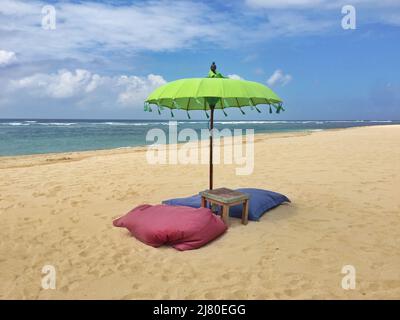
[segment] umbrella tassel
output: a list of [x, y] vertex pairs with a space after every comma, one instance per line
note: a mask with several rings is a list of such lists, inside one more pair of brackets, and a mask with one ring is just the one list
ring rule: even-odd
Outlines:
[[255, 106], [252, 100], [252, 99], [249, 98], [249, 102], [250, 108], [253, 112]]
[[258, 113], [262, 113], [261, 112], [255, 105], [255, 109], [256, 109]]
[[161, 112], [159, 106], [157, 110], [159, 115], [161, 115]]
[[205, 110], [205, 113], [208, 120], [209, 118], [209, 116], [207, 112]]
[[225, 117], [227, 117], [227, 114], [224, 109], [224, 99], [222, 98], [221, 100], [220, 98], [222, 111], [223, 112]]
[[170, 111], [172, 119], [173, 117], [174, 119], [174, 115], [171, 109]]
[[144, 111], [148, 111], [148, 104], [146, 101], [144, 104]]
[[224, 110], [224, 100], [222, 97], [220, 100], [222, 111], [223, 112], [225, 117], [227, 117], [227, 115], [225, 111]]
[[269, 113], [272, 114], [272, 108], [270, 104], [269, 107]]
[[192, 119], [191, 118], [188, 111], [187, 110], [187, 115], [188, 119]]
[[174, 100], [173, 101], [173, 107], [174, 105], [176, 109], [180, 109], [180, 105]]
[[245, 114], [245, 113], [239, 106], [239, 109], [244, 116]]

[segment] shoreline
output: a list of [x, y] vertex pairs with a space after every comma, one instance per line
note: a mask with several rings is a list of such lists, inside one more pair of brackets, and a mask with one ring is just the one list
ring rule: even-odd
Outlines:
[[[149, 145], [141, 145], [139, 146], [133, 146], [105, 149], [99, 149], [79, 151], [57, 152], [20, 155], [2, 156], [0, 154], [0, 169], [9, 168], [29, 167], [37, 165], [46, 165], [63, 162], [70, 162], [77, 161], [96, 156], [104, 156], [134, 153], [141, 152], [145, 152]], [[257, 140], [264, 140], [280, 138], [285, 138], [303, 136], [321, 133], [322, 132], [330, 132], [354, 129], [360, 129], [374, 127], [400, 126], [399, 124], [388, 124], [384, 125], [369, 125], [353, 127], [343, 128], [315, 129], [280, 132], [273, 132], [267, 133], [263, 132], [255, 133], [255, 143]], [[36, 164], [24, 165], [22, 160], [34, 160], [32, 159], [39, 161]], [[7, 163], [16, 161], [22, 162], [21, 164], [7, 165]], [[182, 144], [187, 142], [178, 142], [178, 146]]]

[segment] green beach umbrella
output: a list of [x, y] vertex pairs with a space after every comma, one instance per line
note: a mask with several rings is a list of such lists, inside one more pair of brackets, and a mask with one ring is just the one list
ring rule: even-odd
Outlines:
[[[274, 110], [278, 113], [284, 110], [282, 106], [282, 100], [268, 87], [259, 83], [250, 81], [226, 78], [216, 71], [216, 67], [214, 62], [210, 69], [208, 77], [204, 78], [190, 78], [173, 81], [161, 86], [153, 91], [148, 97], [145, 102], [145, 111], [152, 111], [151, 103], [156, 106], [159, 112], [165, 108], [170, 108], [172, 118], [174, 109], [186, 111], [190, 119], [189, 111], [194, 110], [203, 110], [210, 119], [210, 160], [209, 179], [210, 177], [209, 189], [213, 189], [213, 163], [212, 159], [213, 143], [213, 138], [212, 134], [214, 115], [214, 110], [221, 109], [226, 116], [225, 108], [239, 108], [243, 115], [242, 107], [249, 106], [261, 112], [257, 105], [267, 105], [270, 114]], [[206, 112], [210, 111], [210, 116]]]

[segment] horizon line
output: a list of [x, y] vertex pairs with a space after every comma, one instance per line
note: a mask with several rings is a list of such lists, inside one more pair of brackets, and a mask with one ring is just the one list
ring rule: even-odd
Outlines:
[[[194, 121], [199, 121], [210, 122], [206, 119], [176, 119], [172, 118], [162, 119], [132, 119], [110, 118], [17, 118], [1, 118], [0, 116], [0, 121], [7, 120], [92, 120], [99, 121], [103, 120], [122, 121], [185, 121], [189, 122]], [[262, 119], [245, 119], [241, 120], [235, 119], [228, 119], [224, 120], [218, 119], [214, 119], [217, 121], [400, 121], [400, 119]]]

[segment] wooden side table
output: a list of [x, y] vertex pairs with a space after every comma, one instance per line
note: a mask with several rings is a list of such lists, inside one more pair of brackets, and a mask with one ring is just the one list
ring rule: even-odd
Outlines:
[[201, 207], [207, 207], [207, 202], [221, 206], [222, 206], [222, 212], [221, 217], [225, 224], [228, 225], [229, 213], [229, 208], [239, 204], [243, 204], [242, 219], [242, 223], [246, 225], [248, 222], [248, 207], [249, 197], [247, 194], [237, 191], [226, 188], [217, 188], [219, 189], [207, 190], [200, 192], [201, 198]]

